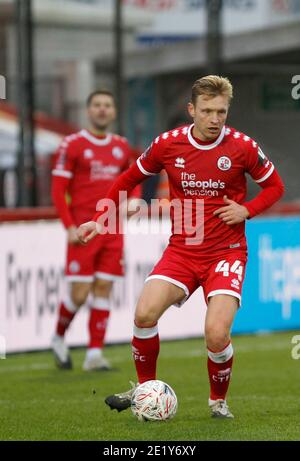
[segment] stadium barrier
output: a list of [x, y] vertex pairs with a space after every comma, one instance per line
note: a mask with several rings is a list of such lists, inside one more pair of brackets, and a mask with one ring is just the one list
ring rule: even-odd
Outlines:
[[[64, 291], [63, 267], [65, 252], [65, 235], [61, 224], [48, 213], [48, 220], [42, 220], [39, 213], [37, 221], [4, 222], [0, 225], [0, 235], [1, 242], [0, 271], [1, 304], [0, 315], [0, 334], [5, 340], [7, 353], [12, 352], [43, 349], [49, 348], [50, 340], [55, 326], [57, 305]], [[249, 247], [249, 260], [243, 293], [242, 308], [238, 314], [233, 329], [233, 333], [248, 333], [300, 328], [300, 216], [292, 217], [263, 217], [247, 222], [247, 231]], [[112, 299], [112, 313], [107, 334], [107, 343], [128, 342], [131, 337], [134, 307], [145, 278], [159, 258], [168, 241], [169, 222], [156, 219], [151, 225], [152, 233], [148, 234], [150, 224], [145, 220], [137, 224], [134, 220], [130, 225], [130, 230], [125, 237], [125, 256], [126, 276], [115, 284]], [[201, 287], [193, 295], [181, 309], [172, 306], [159, 322], [160, 335], [162, 339], [170, 339], [201, 336], [204, 330], [205, 304]], [[88, 310], [84, 307], [75, 319], [67, 336], [67, 342], [72, 346], [84, 345], [87, 340]]]
[[[0, 333], [6, 340], [6, 352], [44, 349], [49, 347], [57, 316], [56, 312], [59, 300], [64, 291], [63, 269], [65, 253], [65, 234], [59, 221], [39, 221], [33, 222], [7, 223], [0, 225], [0, 237], [3, 248], [0, 259], [0, 286], [1, 298], [0, 321]], [[112, 312], [107, 334], [107, 343], [127, 342], [131, 340], [134, 308], [145, 278], [159, 258], [168, 240], [169, 223], [165, 223], [166, 232], [152, 235], [130, 233], [126, 235], [125, 256], [126, 276], [116, 283], [112, 298]], [[160, 335], [162, 339], [168, 339], [202, 335], [205, 312], [205, 304], [201, 291], [194, 294], [182, 310], [172, 306], [160, 322]], [[82, 308], [72, 324], [67, 336], [67, 343], [74, 346], [86, 344], [88, 313], [87, 308]]]
[[296, 329], [300, 328], [300, 216], [289, 217], [279, 217], [257, 218], [248, 222], [246, 231], [249, 251], [249, 259], [243, 291], [243, 307], [236, 317], [233, 330], [234, 333], [246, 333]]

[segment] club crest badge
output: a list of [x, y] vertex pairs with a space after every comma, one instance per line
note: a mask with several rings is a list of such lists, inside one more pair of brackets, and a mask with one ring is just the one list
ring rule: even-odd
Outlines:
[[228, 157], [224, 156], [223, 156], [218, 159], [218, 168], [223, 171], [227, 171], [231, 168], [232, 164], [231, 160]]
[[122, 159], [123, 155], [123, 151], [119, 146], [118, 148], [117, 146], [112, 149], [112, 155], [117, 159]]

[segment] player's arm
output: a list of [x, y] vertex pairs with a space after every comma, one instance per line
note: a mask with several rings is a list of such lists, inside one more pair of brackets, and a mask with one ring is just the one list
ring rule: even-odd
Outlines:
[[[110, 189], [104, 200], [107, 202], [110, 200], [115, 203], [116, 207], [112, 210], [115, 212], [121, 204], [119, 199], [120, 195], [120, 192], [126, 192], [125, 197], [139, 184], [150, 176], [154, 175], [159, 173], [163, 167], [163, 160], [162, 162], [163, 155], [162, 148], [157, 144], [153, 143], [137, 160], [130, 168], [119, 176]], [[106, 210], [100, 210], [93, 216], [92, 221], [82, 224], [78, 229], [77, 234], [79, 239], [82, 243], [86, 243], [96, 236], [98, 232], [97, 227], [98, 220], [103, 214], [107, 212]]]
[[73, 220], [67, 201], [67, 193], [70, 181], [73, 175], [74, 160], [73, 160], [68, 143], [64, 140], [60, 146], [56, 154], [57, 158], [54, 169], [52, 171], [52, 177], [51, 192], [52, 200], [59, 216], [64, 226], [67, 231], [69, 243], [77, 243], [79, 242], [76, 231], [77, 229]]
[[128, 193], [127, 207], [124, 211], [128, 219], [129, 218], [136, 214], [142, 205], [142, 184], [137, 184], [132, 191]]
[[[141, 203], [142, 191], [142, 186], [140, 182], [138, 185], [133, 188], [129, 193], [128, 191], [128, 197], [126, 209], [124, 209], [124, 213], [128, 216], [126, 217], [129, 218], [137, 212], [139, 207]], [[122, 172], [127, 171], [137, 158], [137, 155], [133, 151], [126, 139], [126, 152], [127, 156]]]
[[263, 153], [257, 144], [255, 143], [249, 145], [245, 158], [245, 171], [249, 173], [256, 183], [257, 182], [262, 189], [255, 198], [242, 204], [239, 204], [234, 201], [229, 199], [225, 196], [224, 197], [225, 206], [215, 211], [214, 214], [224, 221], [227, 225], [232, 225], [240, 223], [247, 219], [249, 219], [263, 212], [269, 208], [281, 198], [284, 193], [284, 184], [273, 164]]
[[248, 218], [251, 218], [265, 211], [278, 201], [283, 195], [285, 190], [283, 181], [277, 171], [274, 169], [272, 173], [268, 178], [258, 184], [263, 188], [256, 197], [248, 202], [244, 203], [244, 205], [247, 209], [249, 213]]
[[256, 143], [252, 143], [250, 142], [248, 146], [246, 158], [246, 170], [252, 178], [262, 189], [255, 198], [243, 204], [249, 212], [248, 218], [251, 218], [267, 210], [283, 196], [284, 192], [284, 185], [282, 180], [275, 168], [273, 163], [269, 160]]

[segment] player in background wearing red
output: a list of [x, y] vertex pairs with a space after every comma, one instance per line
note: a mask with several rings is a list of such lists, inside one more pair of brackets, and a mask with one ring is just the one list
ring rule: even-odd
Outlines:
[[[87, 302], [90, 308], [89, 327], [89, 342], [83, 369], [87, 370], [110, 369], [110, 365], [102, 353], [105, 335], [110, 312], [110, 303], [109, 299], [114, 281], [123, 276], [123, 238], [122, 234], [110, 235], [99, 235], [86, 246], [81, 244], [77, 236], [77, 226], [88, 219], [95, 209], [98, 199], [105, 196], [115, 180], [124, 170], [128, 169], [131, 156], [131, 150], [126, 139], [118, 135], [109, 133], [108, 129], [117, 116], [114, 98], [110, 91], [100, 90], [90, 94], [87, 100], [87, 112], [89, 127], [67, 137], [62, 142], [58, 150], [56, 164], [53, 171], [52, 198], [62, 222], [67, 231], [68, 245], [65, 272], [67, 284], [67, 292], [59, 307], [59, 311], [55, 334], [52, 340], [52, 347], [58, 367], [67, 369], [73, 367], [68, 348], [64, 341], [64, 335], [79, 308]], [[135, 190], [131, 197], [138, 196], [139, 190]], [[66, 200], [68, 193], [70, 200]]]
[[[135, 185], [164, 168], [169, 176], [170, 198], [179, 200], [184, 204], [186, 199], [192, 199], [192, 212], [195, 219], [197, 202], [202, 199], [204, 203], [204, 236], [202, 242], [190, 244], [187, 239], [188, 233], [175, 231], [176, 223], [172, 218], [172, 234], [167, 248], [147, 279], [137, 304], [133, 331], [132, 350], [139, 383], [156, 379], [156, 364], [159, 352], [158, 319], [172, 305], [181, 305], [201, 285], [207, 304], [205, 335], [208, 357], [208, 372], [210, 387], [209, 406], [213, 417], [233, 418], [226, 401], [226, 396], [230, 380], [234, 353], [230, 333], [234, 318], [241, 302], [241, 292], [247, 258], [247, 248], [245, 234], [245, 221], [266, 210], [283, 195], [284, 185], [273, 164], [263, 153], [256, 142], [249, 137], [225, 125], [233, 92], [230, 80], [217, 76], [207, 76], [196, 81], [193, 86], [191, 101], [187, 107], [194, 122], [192, 125], [178, 128], [158, 136], [147, 151], [114, 184], [106, 197], [118, 202], [118, 191], [123, 190], [130, 191]], [[78, 232], [79, 239], [86, 242], [93, 238], [99, 230], [97, 221], [103, 212], [99, 211], [92, 220], [80, 226]], [[119, 411], [130, 407], [133, 389], [124, 393], [112, 395], [106, 398], [106, 403]], [[262, 188], [254, 199], [246, 202], [246, 173]]]

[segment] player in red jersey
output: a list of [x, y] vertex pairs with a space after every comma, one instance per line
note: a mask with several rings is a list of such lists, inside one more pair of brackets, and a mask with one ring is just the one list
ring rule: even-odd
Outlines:
[[[176, 201], [172, 216], [172, 233], [168, 246], [146, 281], [136, 307], [132, 347], [139, 384], [156, 378], [156, 364], [159, 351], [158, 320], [170, 305], [181, 305], [199, 286], [203, 287], [207, 305], [205, 325], [205, 337], [208, 354], [208, 371], [210, 386], [209, 406], [213, 417], [233, 418], [226, 401], [226, 396], [232, 371], [233, 351], [230, 334], [232, 324], [241, 301], [241, 293], [247, 258], [247, 248], [245, 236], [245, 221], [266, 210], [281, 197], [284, 191], [284, 186], [273, 164], [264, 154], [256, 142], [249, 137], [225, 125], [233, 93], [232, 86], [228, 79], [217, 76], [207, 76], [196, 81], [192, 89], [192, 99], [188, 106], [189, 113], [195, 122], [191, 125], [175, 129], [158, 136], [147, 150], [127, 172], [121, 175], [106, 197], [118, 202], [118, 191], [123, 190], [130, 191], [135, 185], [164, 168], [168, 174], [171, 203]], [[99, 211], [92, 220], [80, 226], [78, 233], [79, 239], [85, 242], [93, 238], [102, 227], [98, 224], [104, 211]], [[129, 407], [133, 390], [124, 393], [112, 395], [106, 398], [106, 403], [119, 411]], [[263, 188], [254, 199], [246, 202], [246, 173]], [[186, 216], [198, 225], [185, 224]]]
[[[109, 299], [114, 281], [123, 276], [123, 238], [121, 234], [111, 235], [99, 235], [85, 247], [80, 243], [76, 233], [77, 227], [94, 212], [99, 197], [104, 197], [116, 178], [129, 167], [131, 150], [126, 139], [108, 132], [108, 128], [115, 119], [116, 113], [114, 98], [111, 92], [99, 90], [92, 93], [87, 99], [87, 111], [89, 127], [65, 138], [58, 149], [56, 164], [53, 172], [52, 197], [60, 217], [67, 231], [68, 240], [67, 257], [65, 271], [68, 291], [60, 305], [56, 332], [52, 341], [52, 348], [59, 368], [71, 368], [72, 364], [69, 351], [64, 341], [64, 335], [78, 309], [88, 300], [90, 309], [89, 328], [89, 342], [86, 356], [83, 366], [84, 370], [107, 369], [111, 368], [108, 362], [102, 355], [105, 334], [110, 311]], [[68, 204], [66, 197], [67, 192], [70, 199]], [[132, 195], [138, 195], [138, 190]]]

